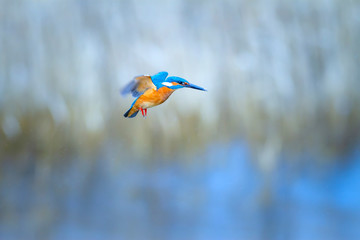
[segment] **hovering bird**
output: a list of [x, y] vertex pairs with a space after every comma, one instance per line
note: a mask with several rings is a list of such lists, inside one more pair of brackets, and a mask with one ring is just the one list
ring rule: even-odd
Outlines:
[[137, 76], [120, 92], [124, 95], [131, 93], [133, 97], [136, 97], [130, 108], [123, 116], [129, 118], [134, 118], [140, 110], [144, 118], [147, 116], [147, 109], [161, 104], [166, 101], [173, 92], [178, 89], [183, 88], [191, 88], [199, 90], [207, 91], [203, 88], [190, 83], [186, 80], [182, 78], [174, 76], [167, 77], [169, 73], [165, 72], [160, 72], [152, 76], [148, 75]]

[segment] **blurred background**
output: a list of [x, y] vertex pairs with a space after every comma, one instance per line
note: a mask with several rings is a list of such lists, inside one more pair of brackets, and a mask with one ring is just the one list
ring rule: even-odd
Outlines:
[[[122, 0], [88, 1], [74, 0], [0, 0], [0, 239], [91, 239], [252, 239], [360, 239], [360, 0], [309, 0], [297, 1], [275, 0], [168, 1], [164, 0], [144, 1]], [[205, 92], [186, 89], [177, 91], [163, 105], [149, 110], [147, 120], [138, 115], [134, 120], [122, 117], [134, 99], [120, 97], [119, 92], [135, 75], [154, 74], [160, 71], [168, 71], [170, 75], [180, 76], [209, 90]]]

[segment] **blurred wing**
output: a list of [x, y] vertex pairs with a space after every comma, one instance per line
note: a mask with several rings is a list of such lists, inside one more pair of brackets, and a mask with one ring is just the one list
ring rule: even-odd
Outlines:
[[143, 94], [146, 90], [151, 89], [155, 89], [156, 91], [156, 87], [153, 83], [150, 76], [146, 75], [141, 75], [143, 76], [138, 76], [133, 79], [122, 91], [121, 94], [124, 95], [125, 95], [131, 92], [133, 97], [138, 97]]

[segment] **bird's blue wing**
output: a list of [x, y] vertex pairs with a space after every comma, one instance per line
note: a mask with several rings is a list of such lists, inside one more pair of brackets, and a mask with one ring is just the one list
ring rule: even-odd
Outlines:
[[121, 92], [122, 95], [127, 95], [125, 94], [131, 93], [133, 97], [138, 97], [144, 93], [147, 90], [153, 88], [151, 89], [156, 89], [156, 87], [153, 83], [150, 76], [148, 75], [141, 75], [143, 76], [138, 76], [133, 79], [129, 84], [125, 86]]
[[167, 76], [168, 76], [168, 72], [163, 71], [161, 72], [160, 72], [152, 76], [151, 77], [153, 83], [157, 88], [158, 89], [162, 87], [163, 87], [162, 82], [164, 82]]
[[122, 95], [127, 95], [125, 94], [131, 93], [133, 97], [138, 97], [143, 94], [146, 90], [151, 89], [155, 89], [155, 90], [161, 87], [162, 87], [161, 83], [164, 82], [169, 73], [166, 72], [160, 72], [152, 76], [146, 75], [137, 76], [126, 86], [124, 88], [121, 92]]

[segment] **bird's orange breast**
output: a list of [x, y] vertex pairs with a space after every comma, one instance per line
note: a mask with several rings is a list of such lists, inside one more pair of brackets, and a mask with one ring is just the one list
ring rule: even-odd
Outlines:
[[168, 98], [174, 91], [174, 90], [167, 87], [162, 87], [157, 90], [153, 89], [151, 89], [147, 90], [142, 96], [140, 96], [135, 105], [144, 109], [150, 108], [158, 105], [161, 104], [168, 99]]

